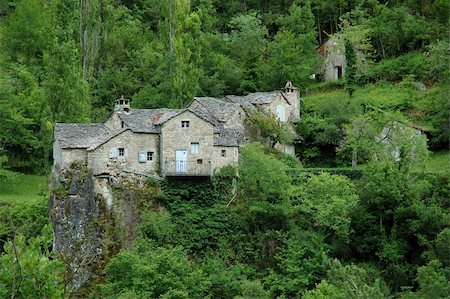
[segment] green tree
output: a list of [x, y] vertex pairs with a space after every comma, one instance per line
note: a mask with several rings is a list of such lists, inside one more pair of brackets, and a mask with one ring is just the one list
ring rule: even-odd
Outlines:
[[287, 239], [285, 248], [277, 254], [276, 259], [278, 262], [276, 269], [270, 273], [267, 279], [266, 284], [270, 289], [272, 297], [300, 297], [302, 293], [322, 279], [326, 272], [327, 248], [322, 236], [318, 233], [307, 231], [300, 231], [293, 233], [289, 239]]
[[270, 140], [270, 144], [273, 149], [277, 143], [286, 144], [292, 143], [293, 138], [292, 134], [289, 129], [288, 124], [282, 123], [273, 116], [269, 116], [259, 111], [255, 110], [256, 111], [252, 111], [246, 121], [261, 131], [261, 136]]
[[241, 195], [244, 200], [253, 201], [259, 201], [272, 203], [276, 203], [281, 201], [287, 197], [290, 187], [290, 180], [286, 173], [286, 166], [280, 161], [271, 156], [264, 153], [263, 145], [258, 144], [250, 144], [241, 148], [241, 156], [239, 168], [238, 188]]
[[377, 298], [381, 299], [389, 296], [389, 292], [383, 280], [378, 275], [374, 276], [374, 271], [368, 271], [362, 267], [353, 264], [349, 265], [343, 265], [336, 259], [330, 263], [330, 268], [325, 279], [315, 286], [315, 288], [306, 292], [303, 298], [308, 299], [314, 299], [337, 298], [341, 299], [352, 298]]
[[319, 58], [316, 52], [316, 40], [315, 21], [308, 0], [305, 5], [292, 4], [289, 9], [289, 14], [280, 16], [280, 23], [281, 27], [267, 47], [266, 56], [260, 64], [259, 69], [259, 76], [261, 83], [261, 87], [266, 90], [273, 90], [279, 88], [285, 81], [289, 79], [297, 86], [303, 88], [308, 85], [310, 81], [309, 76], [315, 72], [319, 62]]
[[347, 177], [336, 175], [330, 175], [325, 173], [317, 176], [313, 176], [306, 181], [305, 187], [301, 187], [297, 192], [293, 192], [292, 199], [295, 206], [302, 214], [297, 217], [304, 217], [304, 215], [310, 219], [313, 228], [328, 237], [335, 238], [339, 242], [348, 242], [351, 226], [351, 214], [358, 203], [358, 197], [354, 186]]
[[450, 273], [448, 268], [444, 268], [440, 262], [436, 260], [432, 260], [426, 265], [418, 268], [417, 278], [416, 279], [419, 284], [419, 289], [415, 292], [406, 292], [400, 297], [406, 299], [431, 298], [449, 298], [450, 288], [448, 281]]
[[83, 78], [78, 52], [73, 42], [69, 41], [53, 47], [50, 51], [45, 54], [44, 59], [46, 73], [43, 84], [44, 91], [52, 113], [52, 117], [55, 122], [86, 122], [89, 118], [90, 101], [88, 93], [88, 86]]
[[349, 97], [352, 97], [356, 87], [356, 75], [357, 67], [356, 56], [353, 44], [347, 39], [345, 39], [345, 56], [346, 60], [345, 79], [345, 88], [347, 91], [349, 95]]
[[0, 295], [4, 298], [8, 297], [15, 298], [30, 298], [34, 297], [47, 298], [62, 298], [64, 287], [62, 282], [63, 264], [50, 252], [51, 244], [51, 230], [50, 226], [46, 226], [43, 230], [42, 236], [32, 237], [27, 240], [25, 236], [16, 232], [9, 242], [4, 245], [4, 251], [0, 256]]
[[198, 298], [207, 297], [209, 292], [210, 282], [205, 275], [202, 270], [197, 268], [187, 257], [183, 250], [179, 247], [171, 248], [158, 248], [141, 253], [122, 251], [110, 261], [106, 268], [107, 282], [101, 286], [103, 296], [117, 296], [120, 298], [138, 297], [143, 298], [155, 297], [164, 298]]
[[242, 76], [239, 91], [242, 93], [247, 93], [257, 91], [259, 86], [257, 84], [257, 67], [266, 46], [266, 38], [268, 31], [266, 27], [264, 26], [260, 17], [256, 12], [249, 12], [249, 13], [237, 15], [229, 21], [230, 33], [225, 35], [224, 39], [229, 48], [229, 55], [238, 62], [240, 67], [243, 71], [243, 78]]

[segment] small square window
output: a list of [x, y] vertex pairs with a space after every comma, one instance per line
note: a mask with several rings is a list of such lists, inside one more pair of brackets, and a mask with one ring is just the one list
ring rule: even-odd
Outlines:
[[188, 121], [181, 121], [181, 127], [186, 128], [188, 128], [190, 124], [190, 122]]
[[202, 163], [203, 165], [203, 160], [201, 159], [197, 159], [197, 164], [201, 165]]
[[119, 156], [124, 156], [125, 150], [124, 148], [119, 148], [118, 150]]
[[226, 157], [226, 150], [221, 150], [221, 157]]
[[191, 154], [196, 155], [200, 154], [199, 153], [199, 143], [191, 143]]
[[154, 156], [154, 152], [147, 152], [147, 161], [153, 161]]

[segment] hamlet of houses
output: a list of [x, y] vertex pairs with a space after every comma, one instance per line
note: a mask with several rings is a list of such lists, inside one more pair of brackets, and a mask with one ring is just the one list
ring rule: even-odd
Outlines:
[[[211, 176], [217, 168], [239, 162], [239, 149], [245, 142], [261, 140], [258, 130], [248, 125], [246, 119], [251, 111], [256, 109], [266, 114], [276, 116], [281, 123], [296, 124], [300, 119], [300, 105], [298, 89], [288, 82], [282, 90], [270, 92], [257, 92], [242, 96], [226, 96], [222, 98], [196, 97], [187, 109], [131, 109], [130, 100], [122, 97], [116, 100], [114, 110], [105, 123], [87, 124], [74, 124], [56, 123], [54, 131], [53, 152], [55, 167], [68, 167], [74, 163], [85, 163], [94, 175], [112, 175], [125, 172], [147, 175], [158, 175], [163, 177], [180, 176]], [[294, 154], [294, 144], [278, 144], [278, 149], [288, 154]]]

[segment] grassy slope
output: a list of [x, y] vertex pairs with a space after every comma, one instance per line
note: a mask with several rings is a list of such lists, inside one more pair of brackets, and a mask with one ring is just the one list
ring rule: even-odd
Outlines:
[[21, 174], [15, 181], [11, 182], [0, 182], [0, 202], [8, 202], [20, 200], [21, 201], [31, 201], [41, 196], [38, 195], [48, 194], [48, 178], [45, 176], [29, 175]]
[[417, 169], [428, 173], [444, 173], [449, 171], [450, 167], [450, 151], [439, 151], [441, 152], [432, 153], [422, 169]]

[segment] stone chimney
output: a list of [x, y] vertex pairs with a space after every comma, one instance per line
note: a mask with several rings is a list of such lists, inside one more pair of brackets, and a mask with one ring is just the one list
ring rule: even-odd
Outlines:
[[115, 106], [115, 111], [122, 111], [125, 113], [129, 113], [131, 109], [130, 106], [131, 99], [125, 99], [122, 94], [122, 96], [120, 98], [116, 99]]
[[297, 87], [293, 86], [292, 82], [288, 80], [285, 86], [282, 90], [283, 94], [285, 95], [292, 107], [293, 115], [292, 114], [293, 120], [298, 121], [300, 120], [300, 95]]

